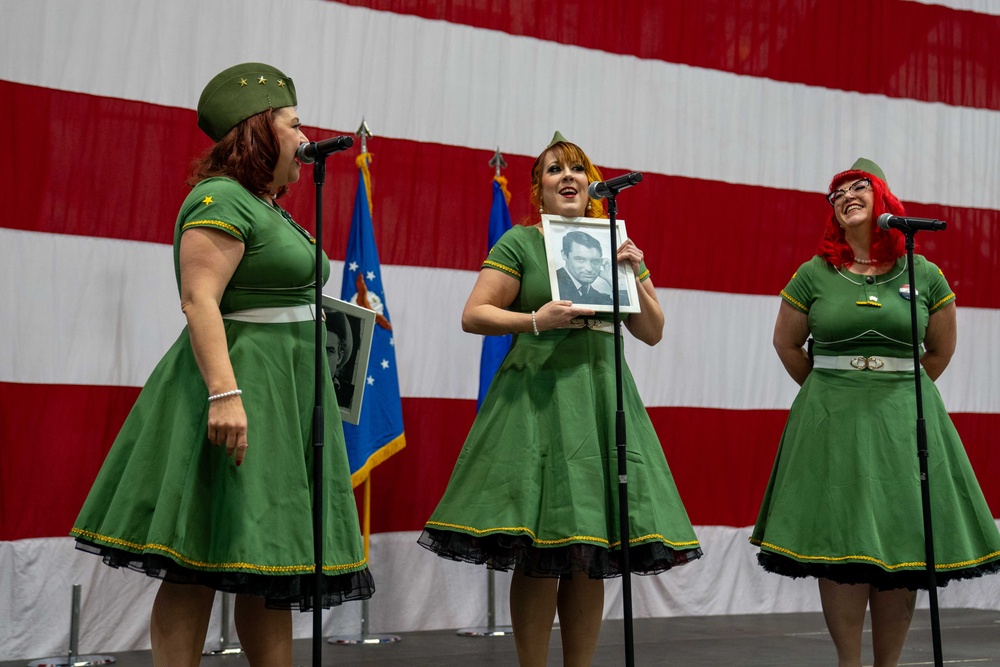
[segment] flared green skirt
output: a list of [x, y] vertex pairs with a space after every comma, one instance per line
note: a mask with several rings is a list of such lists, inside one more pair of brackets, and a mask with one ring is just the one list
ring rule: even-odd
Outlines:
[[[880, 588], [927, 588], [921, 485], [917, 449], [914, 381], [912, 374], [813, 369], [792, 405], [751, 541], [760, 547], [759, 561], [768, 570], [787, 575], [825, 577], [841, 583], [871, 583]], [[929, 485], [937, 584], [944, 585], [952, 579], [969, 578], [1000, 570], [1000, 534], [959, 438], [935, 385], [921, 370], [923, 403], [928, 445]]]
[[340, 421], [329, 372], [325, 370], [325, 443], [323, 454], [323, 591], [315, 591], [312, 510], [314, 450], [311, 436], [314, 405], [314, 322], [262, 324], [225, 320], [229, 352], [248, 420], [247, 453], [241, 466], [207, 440], [207, 390], [195, 362], [186, 328], [156, 367], [113, 444], [71, 532], [81, 549], [101, 554], [109, 565], [136, 569], [170, 581], [202, 584], [230, 592], [264, 596], [270, 606], [309, 608], [318, 600], [324, 607], [370, 596], [374, 589], [365, 558]]
[[[612, 334], [583, 329], [548, 331], [539, 336], [519, 335], [495, 377], [457, 461], [444, 496], [426, 525], [419, 543], [442, 556], [540, 576], [564, 576], [580, 570], [597, 579], [621, 574], [617, 455], [615, 425], [616, 397]], [[623, 375], [627, 462], [630, 570], [637, 573], [656, 573], [698, 558], [702, 552], [679, 495], [659, 441], [626, 364]]]

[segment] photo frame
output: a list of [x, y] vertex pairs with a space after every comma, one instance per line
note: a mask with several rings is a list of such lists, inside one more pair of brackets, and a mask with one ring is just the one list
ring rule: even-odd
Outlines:
[[[570, 300], [576, 305], [589, 307], [597, 312], [612, 313], [613, 308], [610, 267], [618, 249], [611, 247], [610, 223], [607, 219], [581, 217], [572, 218], [543, 214], [541, 218], [550, 280], [552, 300]], [[620, 313], [640, 312], [639, 301], [634, 272], [630, 262], [618, 262]], [[624, 220], [618, 219], [615, 224], [618, 245], [628, 239]]]
[[375, 311], [323, 294], [324, 319], [327, 332], [326, 351], [337, 402], [343, 421], [357, 425], [360, 417], [375, 321]]

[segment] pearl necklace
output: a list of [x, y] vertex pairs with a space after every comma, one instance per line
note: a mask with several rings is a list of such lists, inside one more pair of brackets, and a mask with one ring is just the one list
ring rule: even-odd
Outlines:
[[853, 257], [853, 262], [860, 264], [867, 265], [871, 265], [879, 263], [875, 259], [862, 259], [857, 257]]

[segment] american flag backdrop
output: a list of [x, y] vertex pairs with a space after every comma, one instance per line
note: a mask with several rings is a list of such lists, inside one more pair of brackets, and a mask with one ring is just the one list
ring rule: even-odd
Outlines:
[[[0, 600], [0, 659], [42, 655], [65, 646], [64, 609], [69, 584], [83, 579], [87, 651], [144, 647], [150, 584], [140, 575], [106, 572], [95, 558], [76, 555], [66, 535], [111, 442], [150, 371], [183, 326], [169, 246], [190, 160], [210, 145], [195, 123], [194, 108], [204, 83], [223, 68], [242, 61], [269, 62], [294, 78], [306, 133], [312, 141], [353, 131], [364, 118], [372, 129], [374, 230], [389, 298], [407, 446], [373, 472], [373, 629], [398, 631], [473, 625], [485, 617], [476, 567], [442, 562], [413, 544], [442, 492], [475, 413], [481, 338], [461, 332], [460, 315], [485, 253], [490, 206], [488, 161], [498, 145], [506, 158], [513, 222], [528, 218], [529, 168], [556, 129], [585, 149], [608, 177], [640, 170], [646, 179], [619, 198], [620, 216], [647, 259], [667, 320], [663, 342], [651, 349], [626, 336], [625, 352], [707, 557], [668, 575], [639, 582], [638, 615], [738, 613], [819, 609], [811, 589], [757, 573], [747, 542], [795, 387], [770, 347], [779, 290], [816, 248], [828, 207], [822, 196], [832, 176], [862, 155], [877, 162], [911, 215], [948, 220], [947, 232], [918, 235], [919, 251], [941, 267], [959, 299], [959, 349], [939, 384], [993, 511], [1000, 518], [1000, 57], [1000, 3], [993, 0], [700, 0], [601, 0], [170, 0], [4, 0], [0, 16], [0, 181], [9, 184], [0, 241]], [[335, 266], [325, 292], [338, 294], [357, 180], [354, 150], [328, 159], [324, 241]], [[1000, 608], [998, 584], [984, 581], [947, 588], [943, 603]], [[284, 205], [305, 228], [313, 228], [312, 172], [307, 167]], [[353, 622], [347, 608], [330, 612], [330, 624]], [[619, 614], [615, 595], [609, 595], [607, 614]]]

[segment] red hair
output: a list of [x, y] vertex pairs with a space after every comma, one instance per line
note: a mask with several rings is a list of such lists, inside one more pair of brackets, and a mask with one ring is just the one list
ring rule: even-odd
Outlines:
[[288, 188], [283, 186], [275, 193], [271, 193], [270, 186], [274, 179], [274, 170], [280, 154], [280, 145], [273, 127], [273, 109], [268, 109], [242, 121], [230, 130], [215, 144], [193, 162], [187, 184], [191, 187], [208, 178], [222, 176], [234, 179], [250, 192], [258, 196], [272, 195], [277, 198], [285, 194]]
[[[589, 182], [601, 181], [603, 178], [600, 171], [589, 159], [582, 149], [574, 144], [567, 142], [557, 142], [547, 148], [536, 160], [532, 168], [529, 198], [533, 210], [537, 211], [541, 205], [541, 182], [544, 160], [547, 154], [551, 152], [560, 166], [580, 164], [584, 166]], [[586, 212], [586, 217], [602, 218], [607, 217], [601, 200], [589, 198], [589, 207]], [[535, 224], [541, 219], [532, 213], [522, 224]]]
[[[905, 215], [905, 209], [898, 199], [891, 193], [886, 183], [875, 175], [859, 170], [848, 170], [835, 175], [828, 188], [831, 192], [841, 184], [866, 178], [870, 180], [873, 193], [872, 232], [870, 258], [880, 263], [891, 264], [905, 253], [905, 237], [898, 229], [883, 230], [874, 223], [881, 214]], [[844, 230], [838, 223], [835, 211], [831, 211], [817, 253], [834, 267], [848, 266], [854, 263], [854, 254], [846, 240]]]

